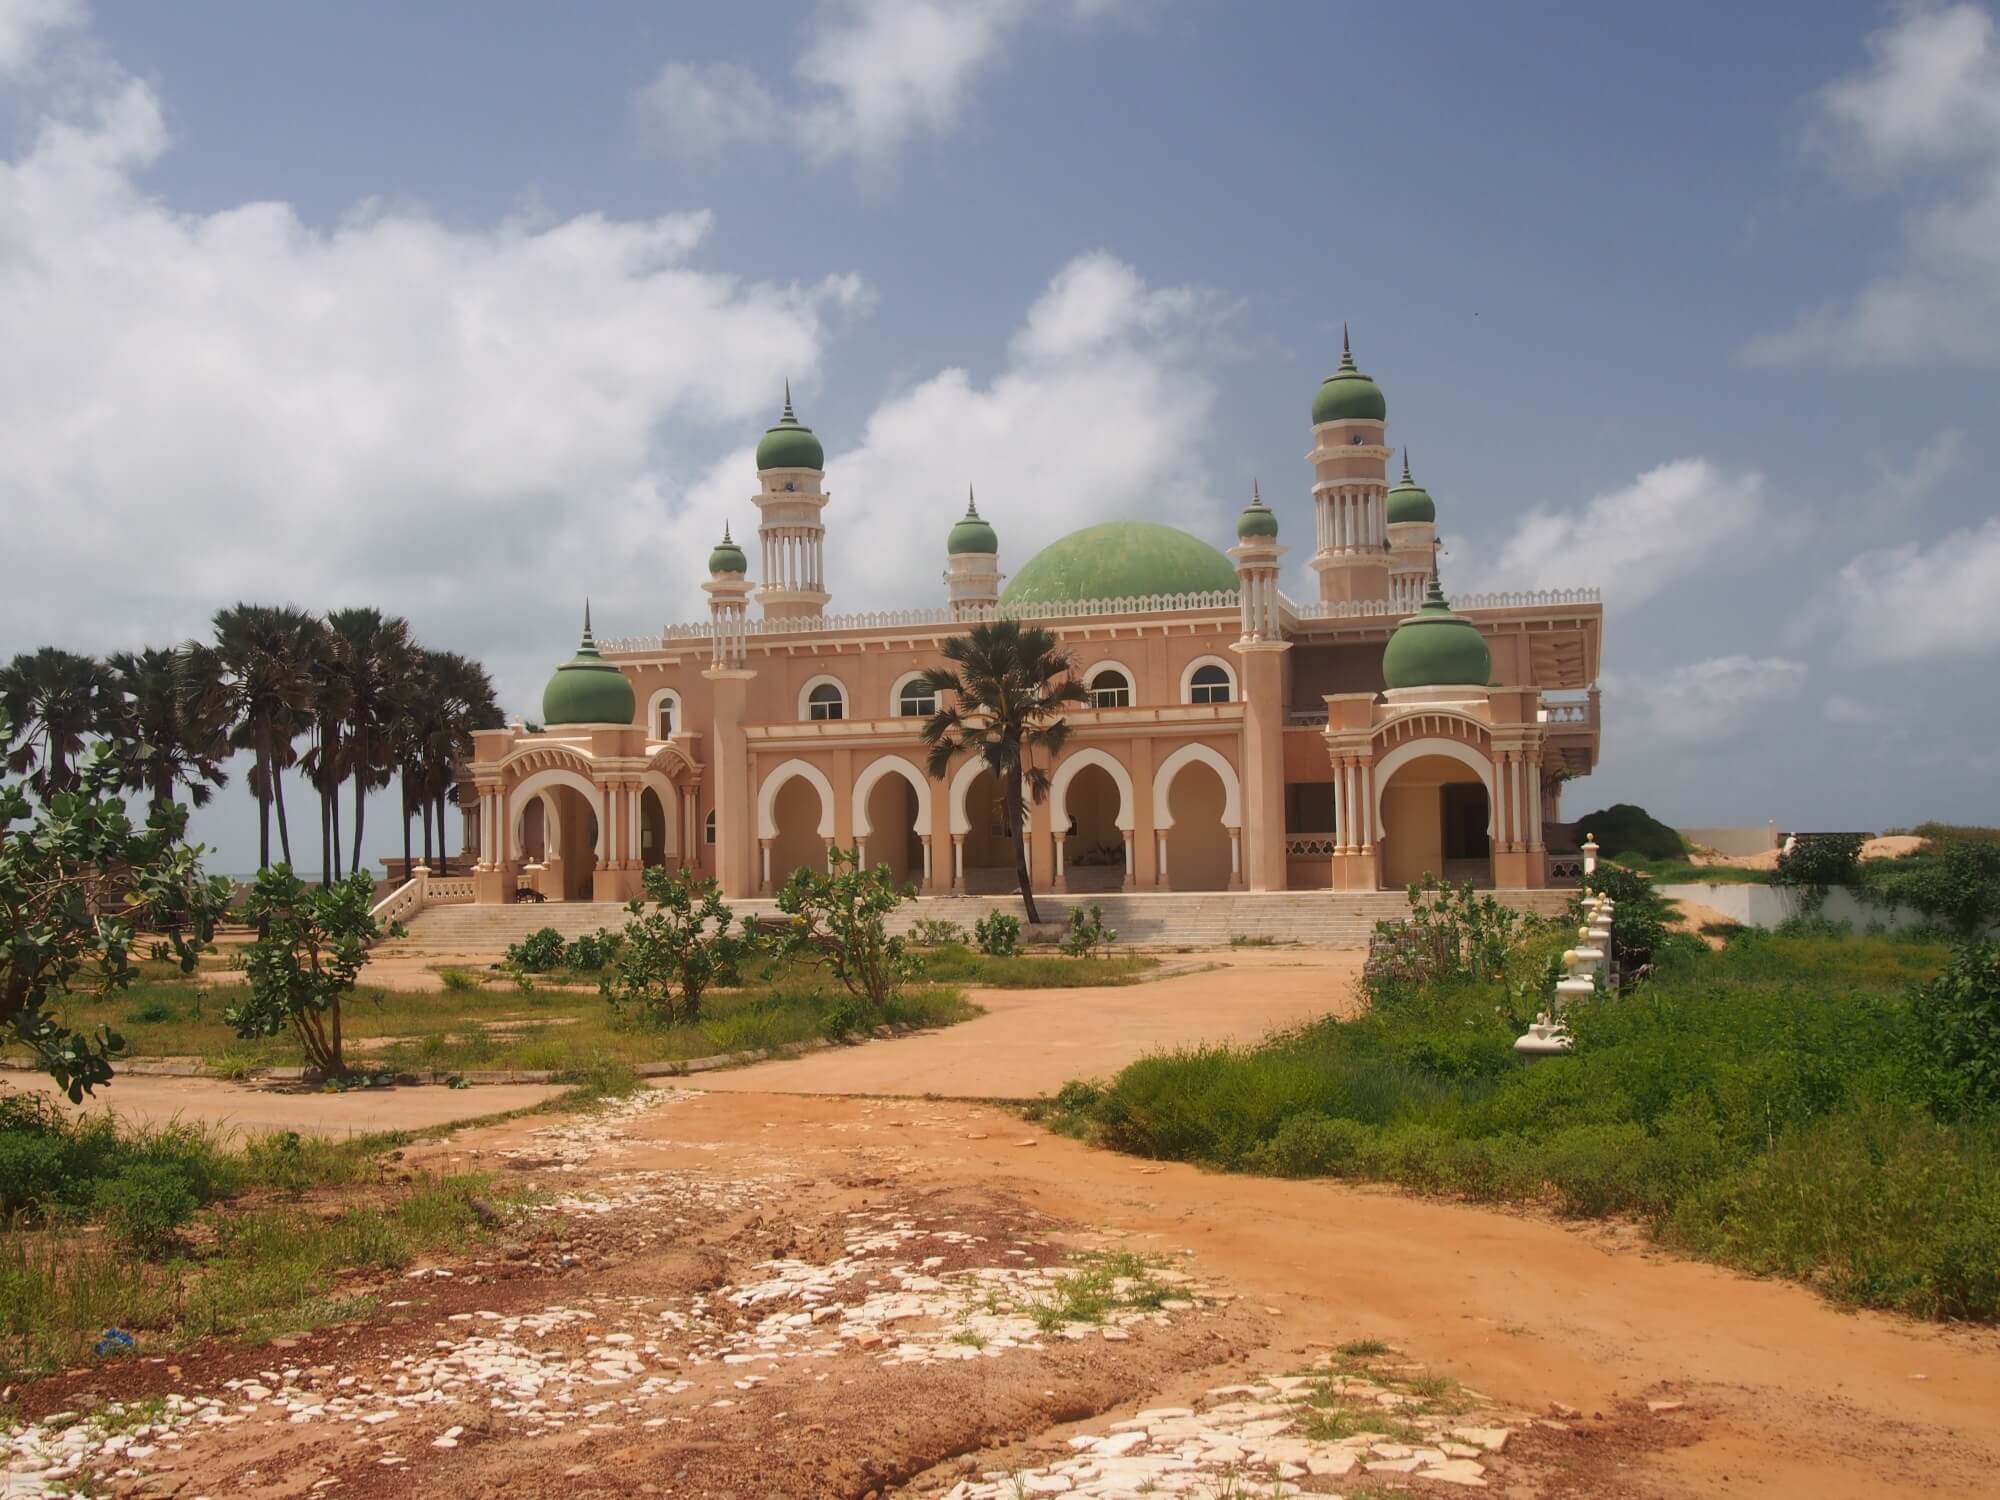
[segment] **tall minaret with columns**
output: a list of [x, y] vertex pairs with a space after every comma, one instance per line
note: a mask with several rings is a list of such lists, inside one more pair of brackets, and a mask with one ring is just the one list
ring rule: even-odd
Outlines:
[[822, 513], [829, 500], [823, 488], [824, 451], [815, 434], [795, 417], [787, 381], [782, 416], [762, 437], [755, 453], [761, 488], [753, 498], [760, 512], [761, 579], [756, 597], [765, 617], [775, 619], [809, 619], [821, 617], [829, 598], [824, 563], [824, 528]]
[[999, 569], [997, 532], [978, 512], [970, 485], [967, 512], [951, 529], [947, 541], [948, 567], [945, 577], [953, 619], [981, 618], [998, 604], [1002, 575]]
[[1311, 403], [1315, 449], [1307, 456], [1315, 472], [1316, 549], [1310, 565], [1319, 576], [1321, 602], [1387, 601], [1391, 566], [1385, 506], [1387, 491], [1386, 401], [1379, 387], [1356, 367], [1345, 328], [1340, 368], [1323, 382]]
[[1413, 481], [1406, 449], [1401, 481], [1387, 493], [1385, 510], [1391, 557], [1390, 598], [1397, 610], [1416, 611], [1424, 602], [1428, 579], [1435, 566], [1435, 504], [1430, 494]]
[[701, 588], [709, 595], [713, 641], [711, 666], [718, 669], [741, 669], [747, 662], [747, 604], [751, 590], [747, 577], [747, 559], [741, 547], [734, 542], [726, 523], [724, 536], [712, 551], [708, 563], [710, 578]]
[[1286, 705], [1282, 656], [1290, 647], [1283, 634], [1278, 586], [1280, 560], [1285, 550], [1278, 542], [1278, 518], [1264, 503], [1253, 479], [1253, 499], [1237, 520], [1238, 545], [1229, 552], [1238, 569], [1241, 616], [1241, 637], [1230, 649], [1239, 658], [1241, 695], [1246, 707], [1243, 747], [1243, 828], [1236, 854], [1237, 884], [1255, 891], [1287, 888], [1284, 802]]

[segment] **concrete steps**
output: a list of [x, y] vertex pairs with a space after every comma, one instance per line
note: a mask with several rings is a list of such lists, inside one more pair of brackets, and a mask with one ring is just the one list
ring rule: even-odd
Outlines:
[[[1409, 903], [1400, 892], [1129, 893], [1037, 895], [1043, 922], [1066, 922], [1071, 907], [1097, 903], [1122, 944], [1156, 947], [1223, 947], [1236, 937], [1331, 947], [1365, 947], [1376, 923], [1406, 917]], [[424, 910], [409, 925], [409, 944], [419, 947], [496, 954], [541, 928], [551, 926], [568, 938], [623, 926], [629, 915], [620, 903], [550, 903], [535, 904], [435, 906]], [[924, 897], [899, 909], [890, 922], [891, 931], [907, 933], [916, 921], [927, 918], [953, 921], [968, 930], [991, 910], [1021, 916], [1019, 895]], [[1508, 906], [1545, 913], [1561, 912], [1571, 894], [1565, 890], [1496, 892]], [[779, 916], [775, 900], [746, 900], [729, 903], [740, 918]]]

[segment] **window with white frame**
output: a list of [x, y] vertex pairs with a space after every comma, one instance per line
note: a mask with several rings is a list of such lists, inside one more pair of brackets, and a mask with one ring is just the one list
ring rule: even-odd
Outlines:
[[1230, 701], [1232, 684], [1229, 672], [1222, 666], [1210, 663], [1196, 668], [1189, 678], [1189, 702], [1196, 704], [1225, 703]]
[[704, 838], [707, 845], [713, 846], [716, 842], [716, 828], [717, 816], [715, 811], [711, 809], [706, 816], [704, 824]]
[[808, 718], [812, 721], [831, 721], [844, 719], [844, 696], [840, 687], [833, 683], [823, 682], [813, 687], [808, 694], [807, 702]]
[[928, 685], [922, 676], [911, 676], [903, 681], [898, 689], [896, 708], [899, 717], [929, 717], [937, 711], [937, 696], [935, 690]]
[[678, 693], [671, 689], [663, 689], [654, 692], [650, 700], [648, 719], [650, 732], [657, 739], [671, 739], [678, 729], [682, 728], [682, 708]]
[[1094, 673], [1087, 682], [1091, 705], [1096, 708], [1124, 708], [1132, 705], [1132, 689], [1130, 679], [1121, 668], [1104, 668]]

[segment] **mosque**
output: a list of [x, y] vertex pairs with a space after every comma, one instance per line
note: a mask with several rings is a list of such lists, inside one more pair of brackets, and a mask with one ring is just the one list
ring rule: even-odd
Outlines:
[[999, 529], [971, 503], [943, 539], [944, 600], [934, 609], [833, 614], [823, 548], [830, 514], [823, 445], [790, 402], [757, 446], [755, 558], [726, 532], [708, 558], [709, 619], [599, 646], [590, 631], [546, 686], [542, 725], [480, 731], [460, 782], [477, 901], [630, 899], [649, 865], [695, 868], [737, 899], [773, 894], [793, 870], [850, 847], [931, 895], [1013, 890], [1014, 864], [991, 775], [970, 757], [933, 783], [917, 731], [937, 703], [921, 677], [947, 638], [993, 617], [1029, 620], [1054, 632], [1088, 694], [1028, 827], [1031, 881], [1045, 891], [1397, 889], [1428, 872], [1497, 889], [1537, 889], [1560, 877], [1547, 846], [1564, 781], [1591, 771], [1598, 755], [1602, 606], [1594, 588], [1445, 599], [1436, 567], [1436, 504], [1403, 464], [1392, 484], [1384, 392], [1358, 368], [1344, 338], [1343, 358], [1311, 400], [1314, 600], [1297, 603], [1280, 591], [1279, 521], [1254, 491], [1226, 552], [1185, 531], [1141, 519], [1093, 525], [1052, 543], [1005, 576]]

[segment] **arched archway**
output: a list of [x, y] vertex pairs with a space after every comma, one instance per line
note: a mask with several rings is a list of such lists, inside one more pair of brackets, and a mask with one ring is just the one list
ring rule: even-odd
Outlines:
[[1217, 749], [1199, 742], [1180, 746], [1162, 762], [1154, 778], [1153, 797], [1160, 883], [1175, 891], [1226, 889], [1240, 880], [1241, 786], [1234, 767]]
[[1051, 825], [1056, 834], [1061, 882], [1070, 891], [1121, 890], [1128, 883], [1129, 867], [1128, 837], [1135, 823], [1134, 788], [1127, 767], [1107, 752], [1094, 746], [1071, 754], [1056, 770], [1050, 785]]
[[781, 763], [763, 780], [758, 799], [758, 835], [763, 857], [763, 883], [766, 890], [776, 891], [798, 867], [825, 870], [827, 850], [834, 835], [834, 803], [832, 787], [824, 773], [806, 761], [795, 759]]
[[538, 887], [546, 897], [565, 900], [591, 900], [594, 872], [603, 854], [604, 819], [601, 792], [579, 771], [559, 766], [534, 771], [508, 791], [505, 822], [508, 832], [507, 861], [523, 859], [528, 811], [538, 800], [541, 804], [541, 851], [545, 874]]
[[950, 826], [954, 839], [961, 888], [970, 893], [998, 893], [1016, 888], [1015, 850], [1005, 824], [998, 783], [982, 760], [974, 756], [961, 765], [951, 782]]
[[1378, 844], [1381, 862], [1381, 883], [1384, 889], [1402, 889], [1430, 874], [1449, 881], [1489, 886], [1494, 882], [1491, 854], [1492, 804], [1490, 764], [1471, 749], [1453, 740], [1412, 741], [1386, 756], [1376, 767]]
[[921, 884], [925, 876], [924, 839], [931, 822], [931, 786], [920, 770], [902, 756], [886, 755], [869, 764], [855, 781], [852, 797], [853, 830], [857, 841], [864, 849], [867, 863], [889, 866], [899, 881]]

